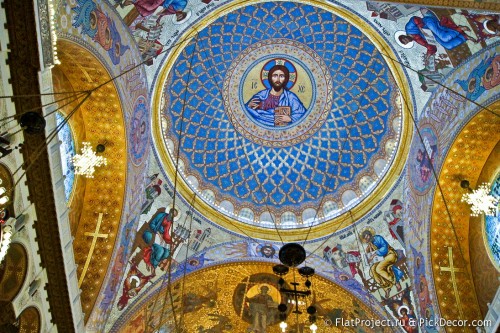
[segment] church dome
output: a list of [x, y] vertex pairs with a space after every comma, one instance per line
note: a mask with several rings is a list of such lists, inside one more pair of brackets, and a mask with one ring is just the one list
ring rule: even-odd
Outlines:
[[[403, 120], [402, 113], [399, 68], [387, 62], [381, 51], [391, 52], [383, 39], [358, 17], [343, 8], [320, 7], [292, 2], [267, 2], [222, 10], [214, 21], [201, 21], [177, 41], [180, 45], [164, 61], [155, 85], [154, 109], [157, 146], [165, 171], [173, 176], [178, 157], [180, 190], [187, 201], [195, 195], [205, 214], [221, 225], [229, 227], [235, 223], [273, 231], [277, 229], [290, 230], [336, 222], [349, 211], [365, 211], [374, 205], [380, 191], [387, 190], [395, 173], [394, 162], [401, 151]], [[274, 87], [272, 75], [277, 71], [283, 74], [282, 86]]]

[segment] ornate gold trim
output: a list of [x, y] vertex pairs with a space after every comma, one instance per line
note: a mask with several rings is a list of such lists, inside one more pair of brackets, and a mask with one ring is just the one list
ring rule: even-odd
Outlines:
[[396, 5], [406, 4], [410, 4], [424, 6], [426, 5], [434, 7], [440, 6], [445, 7], [461, 8], [480, 9], [485, 10], [500, 11], [500, 4], [494, 0], [483, 0], [481, 3], [480, 0], [473, 1], [473, 0], [466, 1], [468, 0], [400, 0], [396, 2], [392, 1], [378, 0], [373, 0], [377, 2], [392, 3]]
[[[400, 143], [391, 168], [373, 192], [352, 210], [352, 215], [355, 220], [359, 219], [370, 211], [387, 193], [400, 175], [405, 165], [405, 156], [408, 155], [413, 129], [408, 113], [414, 110], [407, 110], [403, 102], [401, 105], [403, 118], [402, 122]], [[217, 211], [197, 196], [193, 203], [194, 208], [201, 212], [210, 220], [230, 230], [253, 237], [271, 240], [295, 241], [303, 239], [309, 228], [285, 229], [280, 229], [278, 234], [274, 228], [264, 228], [239, 222]], [[261, 3], [263, 1], [245, 1], [233, 2], [216, 10], [191, 28], [178, 39], [182, 42], [169, 54], [165, 64], [159, 74], [152, 96], [152, 110], [160, 110], [163, 87], [174, 63], [181, 52], [196, 35], [198, 31], [202, 30], [218, 18], [240, 8], [253, 4]], [[316, 0], [311, 0], [304, 2], [332, 12], [348, 21], [362, 31], [374, 44], [381, 53], [395, 59], [396, 56], [390, 47], [379, 34], [374, 31], [369, 25], [354, 14], [344, 9]], [[158, 154], [167, 174], [173, 179], [175, 172], [175, 166], [162, 137], [160, 111], [152, 115], [153, 138]], [[309, 235], [310, 239], [318, 238], [349, 226], [352, 222], [350, 215], [348, 211], [340, 216], [313, 227]], [[409, 85], [401, 66], [393, 61], [386, 61], [389, 67], [397, 85], [406, 100], [411, 100]], [[178, 184], [177, 189], [184, 198], [193, 197], [193, 192], [182, 179]]]

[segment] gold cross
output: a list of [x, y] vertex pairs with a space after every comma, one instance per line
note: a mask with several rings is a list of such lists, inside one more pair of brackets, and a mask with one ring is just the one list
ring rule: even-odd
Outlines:
[[449, 266], [447, 267], [438, 267], [440, 268], [440, 272], [450, 272], [454, 292], [460, 317], [462, 320], [464, 317], [462, 307], [459, 294], [458, 292], [456, 276], [455, 277], [455, 272], [464, 272], [466, 271], [462, 268], [458, 268], [454, 267], [453, 260], [453, 258], [452, 247], [448, 247], [448, 256]]
[[103, 213], [99, 213], [96, 228], [94, 232], [95, 233], [85, 232], [84, 234], [85, 236], [89, 236], [93, 237], [91, 245], [82, 273], [80, 277], [78, 286], [80, 287], [83, 281], [85, 276], [88, 269], [89, 264], [93, 254], [97, 240], [97, 238], [107, 238], [109, 234], [102, 234], [98, 233], [100, 228], [101, 223], [102, 221]]

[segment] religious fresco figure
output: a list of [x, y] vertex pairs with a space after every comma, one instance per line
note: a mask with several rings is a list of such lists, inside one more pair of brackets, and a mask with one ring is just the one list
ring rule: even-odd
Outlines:
[[370, 256], [368, 258], [368, 264], [377, 256], [382, 257], [382, 260], [373, 264], [370, 268], [370, 275], [381, 288], [385, 289], [385, 297], [388, 298], [390, 293], [391, 288], [395, 285], [398, 292], [402, 289], [400, 281], [404, 276], [404, 272], [394, 265], [398, 260], [398, 256], [396, 250], [390, 246], [388, 242], [381, 235], [375, 235], [373, 230], [370, 227], [361, 233], [360, 237], [363, 242], [368, 244], [367, 251]]
[[469, 40], [476, 42], [478, 41], [464, 32], [471, 31], [469, 27], [456, 25], [450, 18], [444, 16], [439, 20], [434, 13], [427, 9], [422, 9], [423, 17], [412, 16], [405, 27], [406, 35], [401, 35], [398, 37], [400, 42], [405, 45], [413, 41], [423, 46], [427, 49], [425, 56], [426, 60], [437, 52], [437, 48], [436, 45], [430, 44], [427, 39], [425, 34], [421, 29], [429, 29], [432, 33], [436, 41], [447, 50], [451, 50]]
[[478, 31], [478, 35], [479, 39], [483, 41], [487, 39], [500, 36], [500, 15], [494, 14], [481, 14], [471, 13], [467, 11], [463, 11], [463, 15], [472, 21], [476, 26]]
[[128, 303], [130, 299], [135, 297], [154, 276], [155, 278], [155, 272], [147, 276], [140, 272], [136, 265], [132, 264], [132, 265], [127, 275], [123, 285], [122, 294], [119, 299], [117, 307], [120, 312]]
[[161, 179], [157, 179], [155, 183], [152, 183], [148, 185], [145, 189], [145, 195], [146, 199], [141, 208], [141, 215], [149, 213], [150, 210], [153, 204], [155, 199], [161, 194], [161, 187], [162, 181]]
[[187, 4], [187, 0], [126, 0], [122, 3], [120, 0], [120, 5], [122, 8], [129, 5], [134, 5], [134, 6], [141, 16], [145, 17], [153, 14], [160, 7], [164, 7], [158, 14], [158, 23], [163, 16], [170, 15], [175, 15], [177, 22], [179, 22], [186, 18], [187, 14], [184, 10]]
[[428, 138], [424, 138], [425, 150], [419, 149], [417, 153], [416, 160], [418, 163], [417, 167], [420, 175], [421, 181], [424, 183], [428, 182], [432, 174], [432, 168], [434, 163], [435, 155], [437, 151], [437, 145], [430, 145], [427, 139]]
[[267, 325], [271, 324], [274, 320], [274, 312], [278, 305], [268, 293], [269, 291], [269, 287], [263, 284], [260, 288], [260, 293], [250, 298], [245, 298], [245, 300], [249, 305], [250, 310], [250, 314], [252, 318], [252, 325], [248, 328], [247, 332], [258, 333], [267, 333]]
[[143, 237], [146, 243], [150, 244], [153, 239], [155, 234], [160, 234], [163, 240], [167, 244], [172, 244], [172, 240], [170, 230], [172, 226], [174, 219], [178, 214], [177, 209], [171, 208], [168, 213], [161, 209], [156, 212], [147, 224], [149, 228], [143, 231]]
[[91, 37], [93, 41], [99, 44], [108, 54], [113, 64], [117, 66], [120, 62], [121, 57], [131, 47], [122, 44], [121, 37], [114, 21], [97, 5], [91, 0], [78, 0], [76, 6], [71, 9], [76, 13], [72, 24], [75, 28], [81, 28], [81, 34]]
[[414, 315], [410, 314], [410, 310], [408, 306], [404, 305], [403, 305], [398, 308], [398, 317], [399, 323], [407, 333], [413, 333], [418, 332], [418, 328], [416, 326], [416, 319]]
[[491, 55], [488, 54], [468, 75], [467, 79], [463, 80], [459, 79], [455, 80], [455, 83], [459, 84], [462, 89], [466, 92], [466, 98], [474, 101], [487, 91], [499, 85], [500, 83], [500, 55], [495, 54]]
[[390, 209], [384, 213], [384, 220], [388, 225], [390, 233], [393, 239], [398, 240], [403, 247], [405, 246], [404, 237], [403, 220], [402, 222], [403, 210], [403, 203], [398, 199], [393, 199], [390, 204]]
[[267, 89], [262, 90], [254, 95], [250, 99], [245, 105], [247, 111], [254, 119], [263, 124], [272, 127], [286, 126], [294, 123], [300, 120], [307, 111], [298, 96], [287, 88], [290, 78], [290, 72], [286, 65], [276, 64], [268, 71], [268, 81], [271, 87]]

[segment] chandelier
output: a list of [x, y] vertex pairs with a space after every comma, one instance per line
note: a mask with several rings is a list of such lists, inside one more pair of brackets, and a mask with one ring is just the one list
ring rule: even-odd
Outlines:
[[12, 232], [12, 227], [9, 225], [3, 225], [1, 226], [0, 235], [0, 263], [2, 262], [6, 254], [11, 242]]
[[[5, 187], [0, 187], [0, 205], [2, 206], [6, 204], [9, 200], [9, 198], [6, 194], [7, 191], [6, 191]], [[4, 183], [3, 182], [1, 178], [0, 180], [0, 184]]]
[[[303, 313], [299, 310], [299, 306], [306, 305], [306, 302], [301, 299], [311, 295], [311, 289], [312, 284], [309, 278], [313, 276], [315, 272], [313, 268], [306, 266], [299, 268], [298, 272], [302, 277], [306, 278], [305, 285], [306, 289], [304, 290], [299, 289], [300, 285], [295, 280], [289, 284], [294, 287], [291, 289], [285, 287], [286, 283], [283, 276], [287, 274], [290, 268], [295, 268], [306, 260], [306, 253], [304, 248], [300, 244], [292, 243], [284, 245], [279, 252], [279, 259], [281, 263], [273, 267], [273, 272], [281, 277], [278, 281], [280, 293], [283, 293], [290, 297], [289, 304], [296, 309], [291, 312], [298, 315]], [[281, 322], [279, 326], [284, 333], [289, 325], [286, 322], [288, 306], [283, 303], [278, 306]], [[306, 310], [309, 315], [309, 320], [311, 324], [309, 327], [312, 333], [317, 332], [316, 317], [316, 308], [311, 305]]]
[[491, 184], [484, 183], [477, 187], [477, 189], [473, 190], [469, 187], [469, 183], [466, 179], [461, 182], [461, 187], [467, 189], [471, 192], [463, 194], [461, 201], [468, 203], [471, 207], [472, 212], [471, 215], [476, 216], [483, 214], [490, 216], [494, 216], [496, 213], [499, 201], [494, 196], [490, 194]]
[[[74, 167], [74, 173], [78, 175], [82, 175], [88, 178], [92, 178], [95, 171], [95, 168], [103, 165], [107, 165], [107, 159], [101, 156], [97, 156], [95, 152], [93, 151], [89, 142], [83, 142], [83, 147], [81, 150], [81, 154], [77, 154], [73, 156], [72, 160]], [[104, 145], [101, 144], [96, 147], [96, 152], [104, 152]]]

